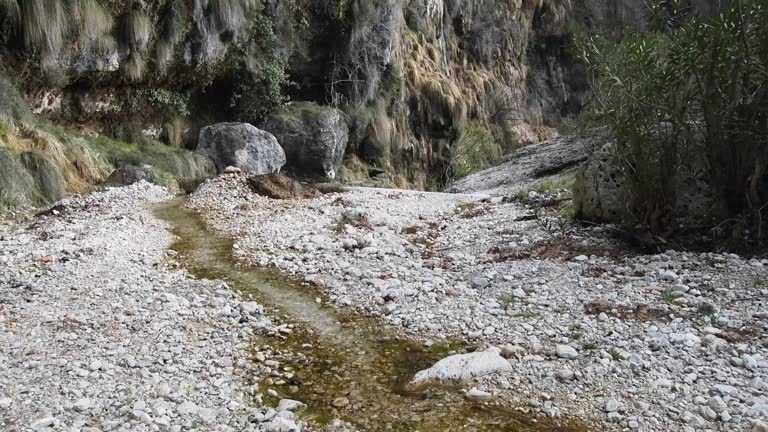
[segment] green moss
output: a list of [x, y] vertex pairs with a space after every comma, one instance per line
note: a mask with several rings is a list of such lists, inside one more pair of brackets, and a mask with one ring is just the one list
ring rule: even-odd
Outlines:
[[200, 178], [214, 175], [215, 169], [209, 160], [195, 153], [186, 150], [158, 144], [143, 145], [126, 143], [115, 141], [105, 137], [89, 137], [88, 140], [90, 145], [107, 159], [109, 163], [116, 167], [127, 165], [151, 165], [161, 172], [165, 172], [177, 178]]
[[0, 139], [4, 139], [7, 137], [6, 136], [10, 134], [10, 128], [4, 123], [0, 122]]
[[0, 118], [4, 117], [29, 123], [34, 123], [34, 116], [29, 106], [13, 84], [5, 78], [0, 77]]
[[661, 293], [660, 299], [665, 302], [670, 303], [675, 302], [673, 301], [684, 296], [682, 294], [678, 292], [666, 292], [662, 294]]
[[0, 209], [6, 211], [20, 206], [32, 204], [39, 201], [40, 194], [36, 187], [35, 181], [29, 173], [24, 167], [17, 153], [5, 147], [0, 147]]
[[370, 171], [373, 167], [355, 155], [349, 155], [344, 161], [343, 165], [340, 169], [337, 177], [340, 182], [346, 184], [356, 184], [368, 182], [370, 181]]
[[175, 176], [169, 172], [162, 170], [158, 170], [157, 172], [159, 179], [160, 185], [164, 186], [169, 189], [173, 191], [179, 187], [177, 180]]
[[403, 78], [402, 71], [399, 65], [395, 63], [389, 63], [386, 67], [383, 73], [380, 89], [381, 89], [381, 97], [387, 101], [398, 98], [402, 91], [403, 83]]
[[161, 89], [151, 89], [149, 90], [143, 90], [140, 92], [141, 96], [145, 97], [152, 106], [158, 109], [166, 111], [170, 111], [185, 117], [190, 114], [189, 107], [190, 97], [189, 93], [172, 91], [173, 90]]
[[618, 361], [621, 359], [621, 355], [620, 354], [617, 350], [613, 349], [610, 352], [610, 354], [612, 358], [614, 361]]
[[559, 213], [562, 218], [567, 219], [575, 219], [575, 210], [573, 206], [571, 205], [567, 205], [569, 206], [564, 206], [560, 211]]
[[65, 194], [64, 177], [59, 166], [40, 152], [36, 151], [26, 151], [19, 156], [21, 162], [32, 177], [35, 183], [35, 204], [47, 205], [55, 202], [63, 198]]
[[300, 129], [304, 123], [305, 119], [317, 118], [328, 112], [328, 108], [314, 103], [306, 102], [293, 102], [282, 107], [270, 116], [270, 122], [275, 122], [284, 125], [284, 128]]

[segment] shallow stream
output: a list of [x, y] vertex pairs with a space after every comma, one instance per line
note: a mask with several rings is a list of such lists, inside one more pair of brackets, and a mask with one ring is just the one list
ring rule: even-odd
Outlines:
[[[451, 353], [472, 349], [455, 342], [444, 342], [427, 347], [423, 343], [399, 336], [376, 319], [334, 309], [317, 301], [322, 294], [298, 280], [274, 271], [245, 265], [232, 254], [232, 240], [209, 229], [198, 213], [185, 207], [183, 198], [163, 204], [155, 209], [156, 216], [170, 223], [178, 240], [172, 246], [188, 270], [197, 277], [222, 280], [248, 297], [264, 305], [270, 317], [283, 323], [294, 324], [293, 333], [286, 338], [257, 336], [253, 342], [254, 350], [268, 346], [274, 352], [299, 354], [285, 356], [292, 359], [280, 365], [291, 370], [292, 378], [273, 381], [269, 378], [259, 386], [262, 392], [272, 388], [282, 397], [299, 400], [310, 407], [299, 416], [310, 424], [322, 425], [335, 418], [352, 423], [362, 431], [410, 431], [433, 432], [458, 431], [584, 431], [583, 427], [572, 425], [556, 425], [543, 418], [526, 417], [498, 402], [479, 403], [466, 401], [460, 387], [441, 387], [412, 392], [406, 391], [405, 386], [415, 373]], [[266, 398], [265, 403], [277, 403], [279, 398]]]

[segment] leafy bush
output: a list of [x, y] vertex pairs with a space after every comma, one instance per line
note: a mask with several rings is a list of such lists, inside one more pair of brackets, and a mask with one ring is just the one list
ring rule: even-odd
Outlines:
[[285, 102], [284, 87], [290, 84], [286, 73], [287, 61], [287, 54], [277, 51], [277, 38], [274, 33], [271, 19], [263, 14], [254, 17], [252, 23], [253, 29], [249, 46], [246, 52], [242, 55], [245, 59], [234, 73], [232, 78], [233, 86], [230, 102], [230, 107], [238, 120], [258, 124], [270, 113]]
[[470, 121], [463, 133], [458, 143], [453, 147], [452, 152], [451, 174], [453, 178], [463, 177], [492, 165], [500, 159], [502, 155], [502, 149], [496, 142], [490, 129], [484, 124], [478, 121]]
[[161, 109], [169, 110], [182, 116], [188, 116], [190, 113], [189, 109], [190, 95], [187, 93], [178, 92], [166, 89], [153, 89], [144, 91], [143, 92], [152, 106]]
[[653, 21], [655, 30], [643, 35], [627, 34], [618, 45], [597, 37], [580, 42], [580, 51], [592, 73], [593, 102], [592, 113], [598, 122], [608, 126], [617, 139], [617, 158], [627, 176], [631, 208], [640, 222], [658, 234], [669, 230], [677, 198], [674, 193], [684, 171], [698, 158], [708, 163], [708, 175], [714, 188], [719, 191], [731, 217], [748, 227], [753, 241], [763, 243], [766, 239], [763, 213], [768, 206], [766, 175], [768, 164], [768, 28], [768, 11], [763, 1], [735, 0], [721, 15], [711, 18], [700, 16], [681, 6], [685, 1], [667, 1], [664, 8], [651, 10], [665, 12]]

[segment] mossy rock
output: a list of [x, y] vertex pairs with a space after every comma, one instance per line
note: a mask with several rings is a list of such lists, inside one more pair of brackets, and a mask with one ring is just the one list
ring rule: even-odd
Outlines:
[[179, 179], [192, 179], [212, 177], [217, 173], [213, 164], [209, 159], [190, 151], [158, 144], [145, 145], [127, 144], [100, 137], [91, 140], [92, 147], [102, 153], [109, 162], [117, 168], [125, 166], [140, 166], [149, 165], [160, 171], [165, 172]]
[[272, 114], [262, 127], [266, 131], [274, 135], [284, 150], [287, 160], [287, 168], [294, 173], [303, 177], [310, 177], [319, 176], [333, 179], [341, 167], [349, 139], [349, 128], [344, 114], [338, 109], [307, 102], [293, 102], [282, 107], [279, 111]]
[[6, 78], [0, 76], [0, 123], [5, 118], [30, 123], [34, 123], [34, 116], [28, 104], [13, 84]]
[[36, 204], [50, 204], [60, 200], [65, 196], [65, 180], [59, 167], [52, 161], [43, 155], [33, 151], [28, 151], [21, 154], [20, 158], [21, 162], [34, 180], [36, 187], [37, 200]]
[[30, 205], [34, 203], [38, 194], [35, 180], [25, 168], [20, 159], [19, 155], [7, 148], [0, 148], [0, 210], [8, 210], [18, 207]]

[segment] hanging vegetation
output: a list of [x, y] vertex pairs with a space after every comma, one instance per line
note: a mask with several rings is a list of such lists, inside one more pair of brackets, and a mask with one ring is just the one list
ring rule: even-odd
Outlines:
[[41, 57], [41, 68], [46, 72], [51, 71], [55, 68], [67, 29], [66, 11], [63, 2], [56, 0], [24, 0], [19, 2], [21, 15], [20, 27], [22, 31], [25, 44], [28, 49], [39, 52]]
[[119, 32], [120, 43], [129, 50], [129, 56], [128, 60], [124, 65], [124, 71], [127, 77], [133, 81], [137, 81], [143, 78], [146, 67], [146, 60], [145, 55], [148, 49], [150, 40], [152, 35], [152, 26], [150, 20], [144, 12], [138, 9], [133, 9], [124, 16]]
[[160, 29], [156, 46], [156, 60], [158, 68], [163, 72], [173, 56], [174, 49], [182, 36], [182, 10], [178, 0], [171, 0], [162, 8], [160, 16]]
[[114, 40], [111, 34], [113, 29], [114, 21], [110, 13], [96, 0], [78, 0], [76, 3], [76, 11], [80, 21], [79, 26], [80, 36], [83, 41], [89, 43], [100, 52], [106, 52], [114, 47]]

